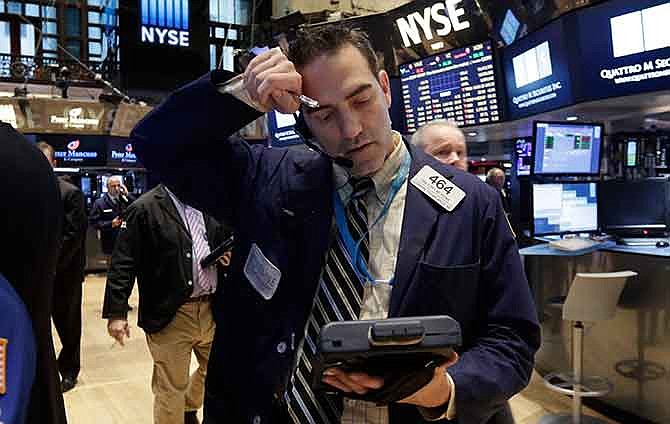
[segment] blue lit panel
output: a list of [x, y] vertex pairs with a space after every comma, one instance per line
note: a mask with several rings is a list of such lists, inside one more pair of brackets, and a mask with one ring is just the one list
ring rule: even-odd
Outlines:
[[188, 0], [140, 0], [140, 4], [141, 24], [148, 25], [164, 28], [188, 30], [189, 26], [188, 17], [189, 19], [189, 5]]

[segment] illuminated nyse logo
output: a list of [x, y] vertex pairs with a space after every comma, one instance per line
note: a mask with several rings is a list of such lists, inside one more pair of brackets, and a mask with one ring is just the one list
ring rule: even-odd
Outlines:
[[664, 48], [670, 46], [670, 30], [668, 30], [668, 24], [670, 21], [670, 1], [660, 5], [617, 16], [610, 19], [612, 39], [613, 53], [614, 57], [621, 57], [644, 52]]
[[141, 26], [141, 41], [145, 43], [153, 43], [174, 46], [189, 47], [189, 5], [188, 0], [140, 0]]
[[515, 81], [517, 89], [550, 76], [553, 74], [549, 41], [545, 41], [537, 46], [513, 58], [513, 64]]
[[[470, 21], [460, 19], [465, 14], [465, 10], [457, 6], [463, 0], [447, 0], [438, 2], [429, 7], [424, 8], [423, 12], [415, 11], [407, 16], [396, 19], [396, 24], [402, 38], [404, 47], [422, 44], [420, 29], [427, 41], [431, 41], [434, 37], [432, 25], [432, 21], [442, 26], [435, 30], [436, 35], [442, 37], [446, 36], [453, 31], [456, 32], [470, 28]], [[431, 45], [432, 48], [436, 50], [444, 47], [444, 42], [438, 42]]]

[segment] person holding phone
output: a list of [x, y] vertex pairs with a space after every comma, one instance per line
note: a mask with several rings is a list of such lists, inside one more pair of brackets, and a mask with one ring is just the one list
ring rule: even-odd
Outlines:
[[[231, 263], [231, 280], [218, 308], [221, 316], [212, 347], [206, 384], [205, 423], [420, 423], [447, 418], [461, 424], [486, 423], [530, 378], [540, 334], [536, 311], [516, 246], [495, 191], [474, 176], [436, 160], [392, 130], [388, 109], [391, 103], [390, 82], [365, 34], [335, 23], [299, 31], [286, 56], [278, 47], [254, 58], [244, 72], [244, 84], [231, 84], [234, 74], [217, 70], [177, 91], [145, 117], [130, 134], [141, 162], [186, 202], [228, 222], [235, 228], [236, 251]], [[320, 328], [329, 321], [439, 315], [451, 315], [461, 326], [463, 342], [457, 354], [436, 368], [426, 383], [404, 398], [380, 406], [359, 397], [384, 389], [384, 376], [328, 368], [324, 381], [335, 394], [313, 390], [310, 379]], [[286, 149], [251, 146], [232, 134], [270, 109], [290, 114], [299, 110], [314, 138], [316, 149]], [[313, 108], [302, 104], [300, 94], [319, 103]]]
[[120, 176], [110, 176], [107, 180], [107, 193], [95, 201], [89, 215], [89, 220], [92, 226], [100, 231], [100, 237], [102, 252], [106, 255], [111, 255], [123, 221], [123, 215], [126, 208], [136, 199], [130, 192], [129, 194]]
[[[108, 334], [122, 345], [131, 334], [127, 318], [127, 303], [137, 277], [139, 289], [138, 325], [145, 331], [147, 343], [154, 362], [152, 382], [154, 397], [154, 420], [155, 424], [198, 423], [196, 412], [203, 403], [204, 381], [215, 325], [210, 302], [214, 294], [219, 291], [223, 281], [223, 271], [216, 263], [203, 267], [200, 262], [205, 258], [230, 235], [228, 230], [212, 218], [182, 201], [164, 185], [160, 184], [140, 197], [127, 209], [118, 240], [113, 252], [107, 279], [102, 316], [108, 320]], [[199, 363], [198, 369], [189, 377], [189, 368], [193, 351]], [[221, 266], [229, 264], [229, 253], [221, 258]]]

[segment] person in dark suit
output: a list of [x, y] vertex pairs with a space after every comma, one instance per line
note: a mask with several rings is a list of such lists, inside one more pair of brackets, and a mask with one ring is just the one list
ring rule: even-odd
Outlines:
[[[76, 384], [81, 365], [80, 358], [82, 323], [81, 317], [82, 295], [82, 286], [86, 261], [85, 245], [88, 220], [86, 213], [83, 193], [78, 187], [68, 181], [63, 177], [59, 177], [58, 181], [64, 212], [64, 217], [62, 231], [62, 241], [54, 285], [53, 321], [62, 344], [62, 348], [57, 358], [59, 370], [61, 377], [61, 391], [66, 392], [72, 389]], [[37, 145], [52, 166], [57, 167], [53, 148], [45, 142], [39, 142]]]
[[134, 199], [122, 183], [121, 178], [117, 176], [111, 176], [107, 181], [107, 193], [95, 201], [89, 214], [90, 224], [100, 231], [100, 237], [102, 252], [106, 255], [111, 255], [123, 220], [123, 215], [125, 210]]
[[34, 382], [36, 363], [35, 341], [30, 318], [24, 304], [16, 292], [5, 278], [0, 273], [0, 422], [20, 424], [24, 424], [30, 397], [31, 388]]
[[[215, 264], [202, 269], [200, 261], [225, 240], [229, 232], [214, 219], [182, 202], [163, 185], [159, 185], [135, 201], [128, 209], [113, 255], [108, 275], [102, 317], [108, 318], [108, 333], [123, 346], [125, 337], [129, 337], [126, 306], [137, 276], [139, 291], [138, 325], [146, 331], [147, 343], [154, 362], [152, 382], [154, 397], [154, 422], [158, 424], [198, 424], [196, 413], [203, 403], [205, 374], [215, 326], [209, 301], [222, 283], [222, 271]], [[189, 377], [189, 369], [192, 352], [196, 355], [200, 368]]]
[[[536, 312], [514, 240], [495, 192], [474, 176], [440, 162], [408, 144], [391, 126], [388, 111], [391, 101], [389, 77], [379, 66], [374, 51], [363, 33], [338, 26], [325, 26], [298, 33], [287, 57], [277, 48], [252, 59], [241, 83], [226, 71], [215, 71], [177, 91], [142, 120], [130, 135], [143, 164], [167, 183], [182, 200], [218, 217], [225, 217], [236, 231], [236, 245], [231, 267], [231, 283], [213, 305], [220, 316], [210, 356], [205, 399], [205, 423], [235, 422], [244, 423], [337, 423], [370, 411], [366, 422], [417, 423], [449, 418], [460, 424], [485, 422], [528, 382], [541, 337]], [[434, 315], [449, 314], [461, 324], [463, 343], [456, 357], [433, 369], [429, 381], [408, 396], [383, 407], [349, 397], [373, 395], [386, 386], [382, 377], [328, 369], [323, 380], [346, 399], [311, 390], [309, 376], [320, 326], [332, 320]], [[297, 95], [302, 93], [320, 102], [316, 109], [302, 108], [302, 117], [323, 152], [251, 146], [231, 134], [272, 108], [288, 114], [300, 108]]]
[[486, 178], [486, 183], [493, 187], [499, 195], [504, 209], [506, 213], [510, 213], [511, 205], [510, 199], [505, 190], [505, 174], [503, 170], [499, 168], [495, 167], [490, 169], [487, 173]]
[[7, 247], [0, 256], [0, 271], [12, 285], [23, 301], [31, 317], [37, 348], [37, 366], [26, 423], [34, 424], [59, 424], [67, 422], [60, 386], [51, 330], [51, 315], [53, 304], [53, 284], [60, 246], [63, 211], [57, 180], [51, 167], [42, 153], [9, 125], [2, 123], [0, 127], [0, 177], [3, 183], [0, 187], [0, 197], [5, 202], [0, 209], [0, 238]]

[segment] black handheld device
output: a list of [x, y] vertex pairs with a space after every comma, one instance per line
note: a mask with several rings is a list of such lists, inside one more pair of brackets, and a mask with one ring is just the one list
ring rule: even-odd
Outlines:
[[212, 251], [204, 258], [200, 262], [200, 264], [203, 269], [215, 264], [218, 260], [222, 258], [224, 254], [232, 248], [234, 243], [234, 235], [232, 235]]
[[328, 368], [337, 367], [347, 371], [360, 371], [371, 375], [384, 377], [386, 381], [401, 380], [406, 376], [431, 366], [439, 366], [451, 357], [455, 348], [461, 345], [461, 329], [457, 321], [446, 315], [433, 316], [393, 318], [381, 320], [364, 320], [331, 322], [322, 327], [317, 345], [317, 356], [312, 375], [312, 385], [315, 389], [331, 391], [335, 389], [322, 383], [323, 372]]

